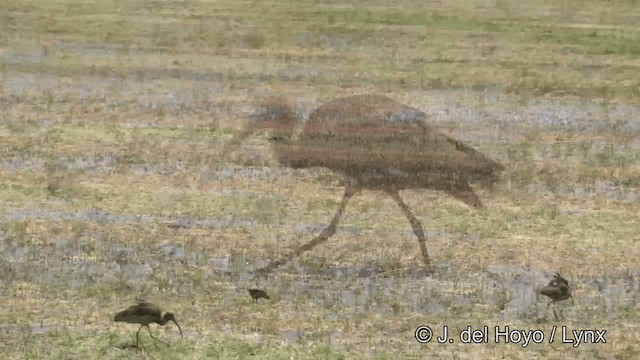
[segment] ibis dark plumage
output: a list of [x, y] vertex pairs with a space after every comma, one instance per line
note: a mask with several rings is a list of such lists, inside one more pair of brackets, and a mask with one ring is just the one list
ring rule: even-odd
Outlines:
[[253, 300], [257, 302], [259, 298], [270, 299], [270, 298], [266, 293], [265, 291], [258, 289], [248, 289], [248, 291]]
[[130, 307], [125, 310], [118, 313], [114, 316], [114, 321], [119, 322], [123, 322], [135, 324], [140, 324], [141, 326], [136, 334], [136, 343], [135, 347], [138, 347], [139, 343], [139, 332], [144, 327], [148, 328], [150, 336], [155, 340], [160, 340], [153, 336], [150, 330], [149, 324], [156, 323], [160, 325], [165, 325], [168, 321], [173, 321], [179, 329], [181, 337], [183, 337], [182, 331], [173, 313], [167, 312], [162, 315], [162, 311], [158, 306], [145, 301], [139, 301], [137, 304]]
[[[571, 298], [573, 304], [574, 304], [574, 300], [571, 293], [571, 288], [567, 280], [560, 275], [557, 271], [553, 278], [546, 286], [542, 287], [539, 291], [540, 294], [548, 297], [552, 300], [548, 303], [547, 307], [554, 303], [565, 300]], [[558, 318], [554, 308], [553, 313], [557, 321]]]

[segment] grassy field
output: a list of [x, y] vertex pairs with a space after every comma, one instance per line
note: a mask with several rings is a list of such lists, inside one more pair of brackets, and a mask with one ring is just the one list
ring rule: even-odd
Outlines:
[[[7, 359], [242, 359], [437, 359], [637, 359], [640, 299], [640, 4], [636, 0], [578, 1], [455, 0], [451, 1], [296, 1], [4, 0], [0, 7], [0, 352]], [[430, 254], [437, 270], [432, 279], [419, 275], [420, 251], [410, 226], [391, 198], [369, 191], [352, 198], [336, 236], [271, 275], [258, 277], [251, 272], [313, 238], [332, 217], [344, 189], [340, 179], [324, 169], [290, 170], [274, 163], [266, 136], [248, 138], [233, 161], [219, 157], [223, 145], [244, 123], [255, 99], [274, 94], [286, 95], [306, 115], [324, 100], [355, 93], [381, 93], [426, 112], [436, 128], [465, 142], [505, 165], [504, 179], [493, 192], [478, 190], [487, 209], [473, 210], [442, 194], [430, 191], [404, 191], [401, 195], [425, 226]], [[544, 331], [544, 344], [489, 344], [419, 344], [413, 334], [420, 325], [430, 325], [438, 336], [445, 325], [453, 337], [469, 326]], [[121, 349], [121, 345], [135, 341], [137, 326], [113, 322], [113, 315], [133, 303], [139, 295], [175, 313], [184, 331], [184, 340], [172, 324], [150, 329], [170, 347], [141, 334], [145, 350]], [[533, 290], [547, 283], [556, 270], [568, 278], [574, 289], [575, 305], [558, 303], [559, 322]], [[605, 329], [607, 344], [562, 344], [561, 326], [571, 330]], [[246, 288], [264, 287], [273, 299], [252, 304]], [[559, 330], [552, 344], [548, 340], [554, 325]]]

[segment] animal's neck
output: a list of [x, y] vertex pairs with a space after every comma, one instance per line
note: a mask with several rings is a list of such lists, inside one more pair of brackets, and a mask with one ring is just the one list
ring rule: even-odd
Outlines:
[[164, 325], [170, 321], [170, 319], [166, 317], [163, 317], [159, 323], [157, 324], [162, 325]]

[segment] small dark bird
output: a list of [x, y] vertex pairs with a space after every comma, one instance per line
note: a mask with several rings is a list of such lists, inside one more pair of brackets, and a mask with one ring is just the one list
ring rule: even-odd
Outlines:
[[[574, 300], [571, 293], [571, 289], [566, 279], [556, 272], [554, 279], [549, 282], [549, 284], [540, 289], [539, 293], [548, 297], [552, 299], [547, 306], [549, 306], [553, 303], [565, 300], [571, 298], [572, 302], [574, 305]], [[553, 310], [556, 321], [558, 318], [555, 309]]]
[[258, 302], [258, 299], [262, 298], [266, 299], [270, 299], [270, 298], [266, 293], [265, 291], [258, 289], [248, 289], [249, 293], [254, 301]]
[[154, 337], [150, 330], [149, 323], [156, 323], [160, 325], [165, 325], [168, 321], [173, 321], [179, 329], [182, 339], [183, 337], [182, 330], [177, 322], [173, 313], [167, 312], [162, 317], [162, 310], [157, 306], [145, 301], [138, 301], [138, 303], [121, 312], [117, 313], [114, 318], [114, 321], [130, 323], [141, 324], [141, 326], [136, 334], [136, 343], [135, 347], [137, 348], [139, 344], [139, 333], [142, 328], [146, 326], [149, 331], [150, 336], [155, 340], [161, 340]]

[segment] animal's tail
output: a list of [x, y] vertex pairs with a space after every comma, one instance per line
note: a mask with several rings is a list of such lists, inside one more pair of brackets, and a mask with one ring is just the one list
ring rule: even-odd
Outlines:
[[124, 311], [117, 313], [114, 317], [114, 321], [118, 322], [120, 321], [124, 321], [124, 319], [126, 316], [126, 311]]

